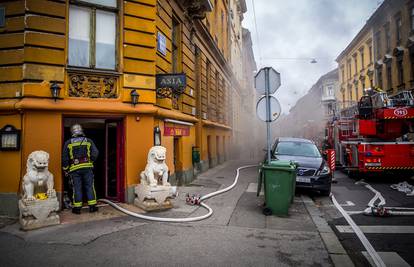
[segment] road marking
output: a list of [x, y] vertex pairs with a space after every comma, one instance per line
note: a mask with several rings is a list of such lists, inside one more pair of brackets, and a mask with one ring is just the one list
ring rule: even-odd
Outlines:
[[370, 257], [372, 258], [374, 265], [380, 267], [384, 267], [386, 266], [382, 259], [381, 258], [372, 245], [358, 226], [346, 212], [339, 204], [335, 198], [334, 194], [331, 194], [331, 199], [335, 206], [340, 212], [347, 222], [352, 228], [355, 232], [355, 233], [365, 248], [368, 252]]
[[[410, 266], [404, 259], [400, 257], [398, 253], [394, 252], [378, 252], [378, 253], [381, 257], [386, 265], [387, 266], [405, 267], [409, 267]], [[372, 266], [374, 266], [374, 264], [371, 258], [367, 252], [366, 251], [362, 251], [362, 253], [367, 259]]]
[[364, 186], [370, 190], [375, 194], [373, 198], [370, 201], [367, 206], [369, 207], [373, 207], [375, 203], [379, 198], [380, 202], [379, 204], [378, 202], [378, 206], [384, 206], [386, 203], [385, 199], [380, 192], [376, 190], [371, 186], [367, 183], [362, 180], [361, 181], [357, 181], [355, 184], [359, 185], [363, 185]]
[[[361, 229], [363, 233], [374, 234], [414, 234], [414, 226], [407, 226], [387, 225], [359, 225], [360, 230]], [[336, 225], [337, 230], [341, 233], [352, 233], [354, 232], [351, 226], [345, 225]]]
[[352, 215], [362, 214], [365, 212], [363, 211], [347, 211], [346, 210], [347, 214]]

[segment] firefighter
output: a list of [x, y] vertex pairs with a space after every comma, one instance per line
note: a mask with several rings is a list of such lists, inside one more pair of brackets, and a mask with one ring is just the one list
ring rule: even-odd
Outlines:
[[72, 212], [75, 214], [80, 214], [83, 202], [83, 198], [82, 193], [84, 188], [86, 195], [90, 213], [98, 211], [96, 195], [94, 184], [93, 162], [95, 162], [98, 156], [99, 152], [92, 140], [86, 137], [80, 124], [75, 124], [71, 126], [72, 138], [66, 141], [64, 145], [62, 157], [62, 164], [65, 176], [69, 176], [72, 181], [73, 187], [73, 199]]

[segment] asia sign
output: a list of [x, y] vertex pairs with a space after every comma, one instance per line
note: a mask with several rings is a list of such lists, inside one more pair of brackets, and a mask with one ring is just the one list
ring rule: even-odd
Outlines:
[[176, 97], [180, 95], [184, 92], [186, 85], [186, 74], [184, 73], [181, 73], [177, 74], [157, 74], [156, 77], [156, 85], [157, 97], [162, 98], [170, 97], [172, 96]]
[[169, 124], [165, 124], [164, 129], [164, 136], [189, 136], [190, 134], [190, 127], [186, 126], [180, 126]]

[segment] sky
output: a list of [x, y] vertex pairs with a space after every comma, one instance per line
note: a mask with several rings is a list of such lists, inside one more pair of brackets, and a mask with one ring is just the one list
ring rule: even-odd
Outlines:
[[[246, 0], [248, 11], [244, 14], [243, 27], [248, 28], [251, 32], [255, 57], [258, 69], [265, 66], [270, 66], [281, 73], [281, 86], [275, 94], [281, 104], [283, 113], [287, 114], [299, 98], [303, 96], [321, 76], [337, 67], [336, 58], [346, 47], [364, 25], [366, 21], [382, 1], [378, 0]], [[317, 64], [310, 64], [311, 58], [316, 58]]]

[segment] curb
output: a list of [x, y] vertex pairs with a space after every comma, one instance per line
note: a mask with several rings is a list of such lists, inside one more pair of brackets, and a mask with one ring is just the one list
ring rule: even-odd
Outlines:
[[322, 213], [314, 203], [312, 199], [307, 196], [301, 196], [301, 197], [306, 209], [310, 215], [319, 233], [331, 260], [334, 266], [341, 267], [355, 266], [346, 251], [343, 247], [336, 235], [328, 224], [324, 218]]

